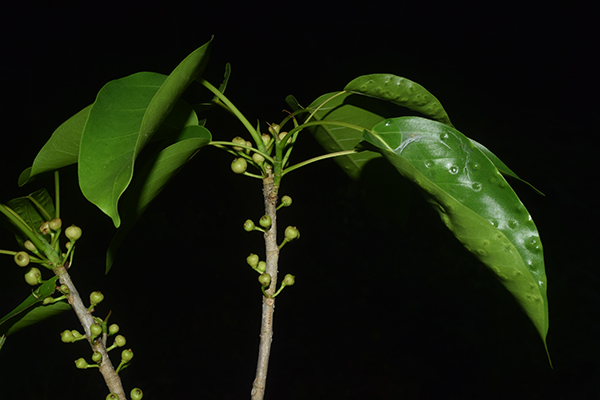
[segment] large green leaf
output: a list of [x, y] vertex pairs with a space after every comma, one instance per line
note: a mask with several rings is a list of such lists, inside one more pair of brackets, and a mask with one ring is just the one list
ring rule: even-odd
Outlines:
[[487, 266], [513, 295], [534, 324], [545, 344], [549, 321], [546, 289], [547, 281], [545, 273], [542, 246], [537, 229], [528, 211], [493, 163], [463, 134], [445, 124], [418, 117], [403, 117], [384, 121], [370, 131], [365, 131], [363, 139], [380, 151], [401, 174], [421, 188], [427, 199], [438, 212], [446, 225], [465, 247]]
[[163, 144], [162, 149], [145, 162], [144, 166], [134, 178], [131, 186], [125, 194], [122, 205], [123, 223], [112, 240], [107, 252], [106, 273], [111, 269], [115, 257], [115, 253], [127, 234], [152, 200], [161, 192], [164, 187], [191, 158], [204, 146], [210, 142], [211, 136], [208, 130], [201, 126], [194, 125], [186, 127], [177, 138], [173, 138]]
[[428, 91], [424, 87], [417, 83], [405, 78], [390, 74], [372, 74], [358, 77], [347, 84], [344, 90], [350, 92], [364, 95], [391, 102], [397, 105], [422, 113], [423, 115], [448, 125], [452, 126], [450, 119], [439, 100]]
[[[22, 220], [35, 232], [39, 234], [39, 228], [41, 224], [55, 217], [55, 210], [53, 201], [46, 189], [44, 187], [29, 195], [13, 199], [7, 202], [7, 206], [17, 213]], [[44, 237], [49, 240], [50, 238], [48, 234]]]
[[56, 302], [49, 305], [42, 305], [42, 301], [49, 296], [55, 291], [56, 283], [58, 277], [54, 276], [41, 285], [19, 305], [0, 320], [0, 335], [5, 334], [8, 336], [28, 326], [46, 319], [71, 308], [67, 302], [61, 301]]
[[133, 175], [135, 161], [140, 152], [158, 129], [185, 90], [202, 72], [206, 65], [210, 47], [210, 42], [195, 51], [183, 60], [166, 79], [162, 75], [144, 72], [110, 82], [101, 89], [90, 111], [81, 139], [78, 162], [79, 184], [85, 197], [112, 218], [115, 226], [119, 228], [121, 221], [117, 206], [119, 199], [130, 183]]

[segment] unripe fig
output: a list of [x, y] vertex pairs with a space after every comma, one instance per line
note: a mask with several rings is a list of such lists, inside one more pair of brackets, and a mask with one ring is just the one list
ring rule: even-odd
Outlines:
[[233, 172], [237, 174], [241, 174], [244, 173], [247, 169], [247, 161], [243, 158], [236, 158], [231, 164], [231, 168]]
[[48, 222], [49, 228], [54, 231], [56, 231], [61, 228], [62, 224], [62, 220], [59, 218], [54, 218]]
[[70, 291], [67, 285], [63, 284], [61, 284], [59, 288], [59, 290], [62, 294], [67, 295], [71, 292]]
[[263, 141], [263, 142], [266, 146], [270, 141], [272, 138], [272, 137], [266, 134], [262, 134], [261, 137]]
[[271, 277], [270, 275], [266, 273], [262, 273], [259, 277], [258, 279], [261, 284], [263, 287], [267, 287], [269, 286], [271, 281]]
[[277, 124], [271, 124], [268, 129], [269, 132], [274, 135], [275, 134], [279, 133], [280, 129], [280, 126]]
[[117, 335], [114, 340], [114, 344], [115, 343], [117, 347], [121, 347], [125, 346], [126, 342], [126, 338], [125, 337], [121, 335]]
[[299, 238], [300, 234], [298, 229], [297, 228], [292, 226], [288, 226], [285, 230], [285, 238], [290, 241]]
[[100, 363], [102, 360], [102, 354], [99, 352], [97, 351], [93, 353], [92, 357], [92, 361], [94, 361], [96, 363]]
[[81, 358], [80, 358], [75, 361], [76, 367], [76, 368], [81, 369], [85, 369], [87, 368], [89, 364], [87, 363], [85, 359]]
[[92, 340], [102, 334], [102, 327], [97, 323], [95, 323], [90, 326], [90, 331], [92, 339]]
[[54, 298], [53, 298], [49, 296], [49, 297], [44, 298], [43, 302], [41, 303], [44, 305], [48, 305], [53, 303], [54, 302]]
[[80, 238], [82, 234], [82, 229], [74, 225], [72, 225], [65, 230], [65, 234], [67, 238], [74, 241], [79, 239]]
[[34, 286], [38, 284], [40, 279], [41, 279], [41, 274], [40, 270], [34, 267], [32, 267], [26, 275], [25, 273], [25, 279], [28, 284], [32, 286]]
[[130, 393], [130, 396], [132, 400], [142, 400], [143, 396], [143, 394], [142, 390], [138, 388], [134, 388]]
[[281, 203], [283, 207], [289, 207], [292, 203], [292, 198], [289, 196], [286, 195], [281, 198]]
[[119, 400], [119, 398], [117, 394], [113, 393], [110, 393], [106, 396], [105, 400]]
[[[248, 147], [252, 148], [253, 146], [252, 142], [248, 141], [247, 142], [246, 140], [245, 145]], [[250, 150], [248, 149], [244, 149], [244, 152], [247, 154], [249, 154]]]
[[286, 286], [290, 286], [294, 285], [295, 281], [295, 276], [294, 276], [290, 274], [286, 274], [282, 282], [282, 284]]
[[256, 270], [262, 274], [263, 273], [266, 271], [266, 262], [264, 261], [260, 261], [257, 266], [256, 269]]
[[60, 334], [61, 336], [61, 341], [65, 343], [70, 343], [74, 341], [74, 336], [71, 331], [67, 330], [65, 330]]
[[67, 250], [71, 247], [72, 243], [73, 242], [68, 241], [70, 242], [67, 242], [66, 241], [65, 246]]
[[263, 215], [259, 221], [259, 223], [263, 228], [268, 229], [271, 227], [271, 223], [272, 223], [271, 217], [267, 215]]
[[247, 230], [245, 231], [250, 232], [254, 230], [255, 229], [255, 225], [253, 221], [249, 219], [245, 221], [244, 226], [244, 230]]
[[104, 298], [104, 295], [99, 291], [95, 291], [90, 294], [90, 300], [92, 305], [96, 305], [102, 302]]
[[35, 253], [37, 252], [37, 248], [36, 247], [30, 240], [26, 240], [24, 243], [24, 247], [28, 250]]
[[247, 263], [253, 268], [254, 268], [258, 265], [259, 261], [259, 256], [255, 254], [251, 253], [246, 259]]
[[81, 333], [76, 330], [71, 330], [71, 332], [73, 336], [75, 339], [79, 338], [83, 336]]
[[[231, 142], [237, 144], [246, 145], [246, 140], [239, 136], [236, 137], [231, 140]], [[245, 150], [241, 147], [237, 146], [233, 146], [233, 149], [236, 151], [240, 151]]]
[[108, 331], [109, 335], [113, 335], [119, 332], [120, 328], [117, 324], [111, 324], [108, 329]]
[[281, 132], [279, 135], [279, 139], [282, 140], [283, 140], [288, 133], [289, 132]]
[[130, 349], [126, 350], [123, 350], [122, 354], [121, 352], [121, 357], [122, 361], [127, 362], [128, 362], [132, 359], [134, 355], [132, 350]]
[[254, 154], [253, 152], [252, 158], [254, 162], [260, 165], [260, 164], [264, 163], [265, 159], [261, 154], [255, 152]]
[[30, 262], [30, 257], [28, 253], [24, 251], [20, 251], [15, 254], [14, 259], [15, 263], [20, 267], [24, 267], [28, 265]]

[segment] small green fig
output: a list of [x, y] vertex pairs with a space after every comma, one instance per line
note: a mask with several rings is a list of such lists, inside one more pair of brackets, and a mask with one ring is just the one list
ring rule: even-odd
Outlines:
[[113, 393], [110, 393], [106, 396], [105, 400], [119, 400], [119, 398], [117, 394]]
[[254, 162], [260, 165], [260, 164], [264, 163], [265, 159], [261, 154], [255, 152], [254, 154], [253, 152], [252, 158]]
[[75, 337], [74, 336], [71, 331], [67, 330], [65, 330], [60, 334], [61, 338], [61, 341], [65, 343], [69, 343], [73, 342]]
[[94, 361], [96, 363], [100, 363], [102, 360], [102, 354], [98, 351], [97, 351], [93, 353], [92, 357], [92, 361]]
[[243, 158], [235, 158], [231, 164], [231, 168], [233, 172], [237, 174], [241, 174], [245, 172], [247, 169], [247, 161]]
[[282, 285], [289, 286], [290, 286], [294, 285], [295, 281], [295, 276], [294, 276], [290, 274], [286, 274], [282, 282]]
[[[237, 136], [231, 140], [232, 143], [240, 145], [246, 145], [246, 140], [239, 136]], [[240, 151], [244, 150], [244, 148], [237, 146], [233, 146], [233, 149], [236, 151]]]
[[62, 294], [67, 295], [71, 292], [66, 284], [61, 284], [59, 288], [59, 290]]
[[270, 135], [266, 134], [262, 134], [261, 137], [262, 140], [265, 145], [268, 145], [272, 138]]
[[249, 219], [245, 221], [244, 226], [244, 230], [248, 232], [250, 232], [254, 230], [255, 229], [255, 225], [253, 221]]
[[46, 221], [41, 224], [39, 229], [42, 234], [45, 235], [50, 233], [49, 221]]
[[286, 195], [281, 198], [281, 205], [284, 207], [289, 207], [292, 203], [292, 198], [289, 196]]
[[54, 218], [48, 222], [48, 225], [51, 230], [55, 231], [59, 230], [62, 226], [62, 220], [59, 218]]
[[288, 226], [285, 230], [285, 238], [289, 241], [291, 241], [300, 237], [300, 233], [298, 229], [296, 227], [292, 226]]
[[270, 274], [264, 273], [262, 273], [259, 277], [258, 279], [261, 284], [263, 287], [267, 287], [269, 286], [271, 281], [271, 277]]
[[120, 328], [117, 324], [111, 324], [108, 329], [108, 334], [110, 335], [114, 335], [119, 332]]
[[28, 265], [30, 262], [30, 257], [28, 253], [24, 251], [20, 251], [15, 254], [14, 259], [15, 263], [20, 267], [24, 267]]
[[30, 268], [29, 272], [25, 274], [25, 280], [29, 285], [34, 286], [40, 283], [41, 277], [41, 271], [37, 268], [33, 267], [31, 268]]
[[82, 229], [74, 225], [72, 225], [66, 229], [65, 232], [66, 237], [71, 240], [74, 241], [78, 240], [82, 235]]
[[76, 360], [75, 359], [76, 368], [81, 369], [87, 369], [88, 365], [89, 365], [85, 359], [81, 358], [80, 358]]
[[123, 362], [128, 362], [133, 358], [134, 354], [132, 350], [130, 349], [126, 349], [128, 350], [123, 350], [123, 352], [121, 354], [121, 358]]
[[83, 337], [83, 335], [79, 332], [76, 330], [71, 330], [71, 332], [73, 336], [75, 339]]
[[91, 339], [93, 340], [97, 337], [102, 334], [102, 327], [97, 323], [95, 323], [90, 326]]
[[259, 221], [259, 223], [263, 228], [268, 229], [271, 227], [272, 222], [271, 217], [267, 215], [263, 215]]
[[117, 335], [114, 340], [115, 345], [118, 347], [122, 347], [126, 345], [126, 339], [125, 337], [121, 335]]
[[142, 400], [143, 396], [143, 394], [142, 390], [138, 388], [131, 389], [130, 396], [132, 400]]
[[268, 129], [269, 132], [274, 135], [275, 134], [279, 133], [280, 129], [280, 126], [277, 124], [271, 124]]
[[253, 268], [254, 268], [258, 265], [259, 261], [259, 256], [253, 253], [251, 253], [246, 259], [247, 263]]
[[104, 295], [99, 291], [95, 291], [91, 293], [90, 296], [91, 305], [94, 306], [102, 302], [104, 298]]
[[50, 296], [45, 298], [44, 299], [42, 303], [44, 305], [48, 305], [53, 303], [55, 299]]
[[263, 273], [266, 271], [266, 262], [264, 261], [260, 261], [257, 266], [256, 269], [256, 270], [262, 274]]

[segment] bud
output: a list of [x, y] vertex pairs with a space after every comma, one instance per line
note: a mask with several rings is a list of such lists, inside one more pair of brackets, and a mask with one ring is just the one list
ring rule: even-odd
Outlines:
[[271, 124], [268, 129], [269, 132], [274, 135], [275, 134], [279, 133], [280, 129], [280, 126], [277, 124]]
[[42, 223], [39, 229], [40, 231], [43, 235], [49, 234], [50, 232], [49, 222], [47, 221], [46, 221]]
[[78, 240], [82, 235], [82, 229], [74, 225], [72, 225], [66, 229], [65, 232], [66, 237], [71, 240], [74, 241]]

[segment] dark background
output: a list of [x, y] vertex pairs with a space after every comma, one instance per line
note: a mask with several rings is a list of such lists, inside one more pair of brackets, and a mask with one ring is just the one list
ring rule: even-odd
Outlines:
[[[142, 70], [169, 73], [186, 55], [216, 35], [206, 77], [218, 84], [226, 61], [234, 68], [227, 95], [251, 120], [280, 121], [286, 95], [293, 93], [304, 106], [323, 93], [342, 89], [349, 80], [366, 73], [389, 72], [420, 82], [443, 103], [457, 129], [488, 146], [516, 172], [546, 194], [543, 198], [517, 182], [514, 186], [537, 223], [545, 248], [550, 316], [548, 343], [555, 369], [549, 368], [543, 346], [533, 327], [505, 290], [443, 227], [434, 211], [415, 192], [405, 226], [379, 213], [330, 160], [298, 171], [283, 181], [282, 193], [294, 197], [294, 206], [280, 213], [280, 223], [298, 225], [303, 238], [282, 251], [280, 271], [296, 274], [297, 284], [278, 297], [266, 399], [334, 398], [349, 399], [461, 399], [471, 397], [491, 399], [596, 399], [600, 391], [597, 338], [600, 333], [596, 228], [600, 218], [594, 195], [597, 136], [597, 38], [593, 9], [575, 1], [557, 5], [497, 2], [405, 5], [401, 2], [370, 1], [357, 5], [281, 2], [276, 5], [202, 4], [167, 2], [156, 7], [145, 3], [41, 6], [31, 3], [2, 7], [3, 81], [2, 109], [4, 125], [0, 169], [4, 183], [0, 191], [1, 202], [31, 192], [51, 179], [19, 189], [15, 181], [58, 125], [92, 101], [104, 83]], [[108, 275], [103, 275], [104, 252], [113, 232], [109, 219], [82, 200], [72, 167], [63, 171], [63, 222], [77, 224], [85, 230], [71, 274], [83, 294], [100, 288], [107, 296], [99, 315], [112, 311], [135, 354], [133, 366], [122, 373], [126, 388], [141, 387], [148, 398], [247, 399], [255, 373], [261, 300], [255, 275], [244, 263], [249, 252], [264, 254], [261, 236], [241, 230], [244, 219], [261, 217], [260, 182], [235, 176], [229, 170], [230, 156], [213, 149], [204, 149], [145, 214]], [[79, 326], [74, 315], [68, 313], [9, 337], [0, 354], [0, 396], [19, 399], [104, 398], [107, 390], [97, 372], [75, 370], [72, 360], [91, 357], [85, 344], [61, 344], [58, 332]], [[18, 270], [7, 257], [1, 264], [0, 314], [4, 315], [30, 293]], [[227, 140], [244, 132], [240, 124], [223, 121], [220, 114], [207, 125], [216, 139]], [[297, 161], [320, 152], [309, 136], [295, 152]], [[1, 232], [1, 248], [13, 248], [11, 235]]]

